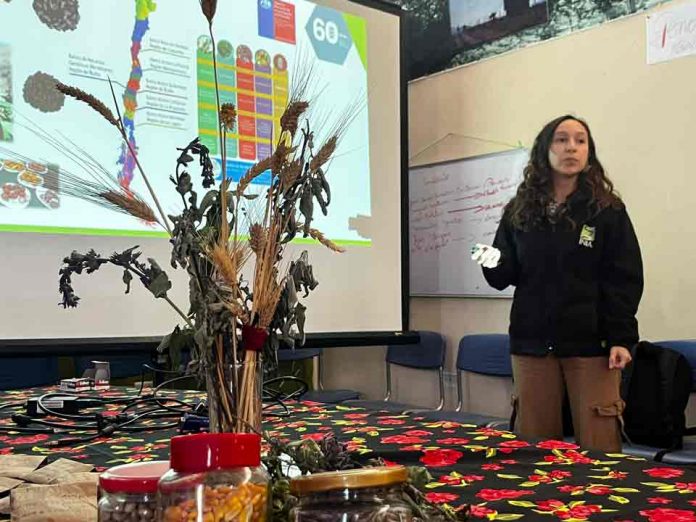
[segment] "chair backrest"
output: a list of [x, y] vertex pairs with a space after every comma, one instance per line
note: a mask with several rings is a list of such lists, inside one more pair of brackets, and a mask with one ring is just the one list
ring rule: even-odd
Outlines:
[[654, 344], [680, 352], [687, 360], [691, 369], [693, 386], [691, 391], [696, 392], [696, 340], [692, 339], [687, 340], [678, 340], [656, 341]]
[[443, 335], [437, 332], [427, 331], [419, 331], [420, 337], [419, 342], [415, 344], [399, 345], [389, 345], [387, 351], [385, 362], [402, 366], [419, 369], [436, 369], [443, 368], [445, 359], [446, 341]]
[[60, 379], [59, 366], [57, 357], [34, 357], [30, 358], [15, 358], [3, 359], [0, 365], [0, 390], [5, 390], [57, 384]]
[[321, 356], [322, 350], [318, 348], [298, 348], [294, 349], [279, 349], [277, 352], [277, 358], [279, 362], [298, 361], [311, 359]]
[[512, 376], [511, 358], [509, 344], [509, 336], [505, 334], [475, 334], [463, 336], [459, 343], [457, 361], [457, 369], [486, 375], [507, 376]]

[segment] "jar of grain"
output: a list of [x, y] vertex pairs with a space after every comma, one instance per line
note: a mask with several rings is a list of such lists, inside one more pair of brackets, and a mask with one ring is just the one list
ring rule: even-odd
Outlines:
[[134, 463], [114, 467], [101, 474], [99, 478], [99, 488], [100, 498], [98, 504], [98, 522], [155, 522], [157, 514], [157, 497], [158, 481], [169, 469], [169, 463], [165, 461], [152, 461], [150, 462]]
[[227, 433], [210, 434], [202, 433], [171, 438], [170, 470], [159, 481], [159, 513], [161, 522], [181, 522], [185, 521], [210, 522], [241, 520], [265, 522], [267, 518], [269, 499], [269, 477], [260, 462], [261, 438], [255, 434]]

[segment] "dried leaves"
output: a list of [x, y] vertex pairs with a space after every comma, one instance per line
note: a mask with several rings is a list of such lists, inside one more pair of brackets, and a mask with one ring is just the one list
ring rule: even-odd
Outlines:
[[74, 251], [63, 260], [64, 265], [60, 270], [59, 290], [63, 297], [61, 304], [64, 308], [76, 307], [80, 298], [75, 295], [72, 285], [72, 276], [84, 272], [90, 274], [96, 271], [105, 264], [110, 264], [124, 268], [123, 280], [126, 287], [126, 294], [130, 289], [130, 283], [134, 276], [138, 277], [143, 285], [157, 298], [166, 298], [168, 291], [172, 286], [168, 276], [160, 267], [154, 259], [148, 258], [148, 263], [143, 263], [138, 260], [142, 252], [137, 251], [138, 245], [122, 252], [113, 254], [108, 258], [103, 258], [92, 249], [84, 255]]

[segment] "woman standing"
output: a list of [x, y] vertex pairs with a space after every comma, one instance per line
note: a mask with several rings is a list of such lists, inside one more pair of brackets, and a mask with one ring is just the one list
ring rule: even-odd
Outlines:
[[643, 272], [639, 245], [625, 206], [615, 192], [598, 158], [590, 129], [585, 122], [572, 116], [563, 116], [548, 123], [536, 138], [524, 176], [515, 196], [506, 207], [492, 246], [477, 245], [473, 257], [483, 266], [484, 276], [492, 287], [501, 290], [512, 284], [516, 287], [510, 319], [510, 337], [519, 431], [523, 436], [562, 439], [562, 406], [564, 391], [568, 392], [576, 438], [581, 447], [609, 452], [620, 451], [621, 441], [618, 419], [625, 407], [619, 393], [621, 371], [631, 359], [629, 350], [638, 340], [638, 325], [635, 317], [643, 289]]

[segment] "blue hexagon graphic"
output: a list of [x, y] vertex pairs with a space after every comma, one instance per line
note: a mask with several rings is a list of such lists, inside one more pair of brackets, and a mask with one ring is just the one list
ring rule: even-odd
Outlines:
[[340, 65], [344, 63], [348, 53], [353, 45], [352, 39], [349, 32], [346, 24], [340, 12], [324, 6], [317, 5], [315, 8], [306, 25], [306, 30], [316, 54], [319, 59]]

